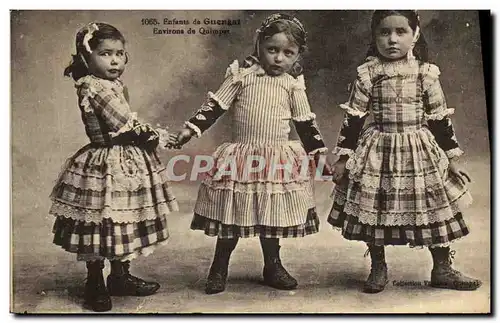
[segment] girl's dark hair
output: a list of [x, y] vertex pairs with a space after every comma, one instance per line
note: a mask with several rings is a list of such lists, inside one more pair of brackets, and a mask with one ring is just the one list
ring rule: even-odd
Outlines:
[[[367, 53], [367, 57], [372, 56], [380, 56], [375, 43], [375, 37], [376, 29], [382, 20], [389, 16], [396, 15], [402, 16], [408, 19], [409, 25], [414, 32], [416, 31], [417, 25], [420, 29], [420, 25], [419, 17], [417, 12], [413, 10], [377, 10], [372, 14], [371, 27], [371, 32], [372, 40]], [[414, 56], [419, 60], [423, 62], [428, 62], [429, 60], [428, 50], [427, 43], [423, 34], [421, 30], [420, 31], [420, 35], [417, 41], [413, 50]]]
[[[264, 23], [259, 30], [258, 36], [252, 56], [259, 57], [259, 44], [261, 44], [267, 39], [278, 33], [284, 33], [290, 41], [295, 43], [299, 48], [299, 54], [303, 54], [307, 49], [307, 36], [304, 28], [297, 18], [293, 18], [284, 14], [276, 14], [278, 19], [267, 24]], [[289, 73], [295, 77], [302, 73], [303, 69], [299, 62], [296, 62]]]
[[[64, 76], [72, 77], [75, 81], [84, 76], [89, 74], [87, 63], [90, 56], [90, 54], [87, 50], [84, 43], [84, 37], [89, 31], [93, 30], [92, 37], [88, 42], [90, 49], [94, 50], [103, 40], [108, 39], [121, 41], [125, 46], [125, 39], [121, 32], [113, 26], [105, 23], [96, 22], [98, 23], [91, 23], [81, 29], [77, 33], [75, 42], [76, 48], [76, 54], [72, 56], [72, 60], [69, 66], [66, 67], [64, 71]], [[128, 54], [126, 54], [126, 62], [128, 62]], [[98, 29], [94, 29], [96, 25]]]

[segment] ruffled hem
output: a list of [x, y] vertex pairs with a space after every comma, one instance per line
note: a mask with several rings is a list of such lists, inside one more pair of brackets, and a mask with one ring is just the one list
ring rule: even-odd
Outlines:
[[195, 213], [191, 225], [191, 229], [204, 231], [205, 235], [225, 239], [232, 239], [237, 237], [242, 238], [249, 238], [257, 236], [264, 238], [292, 238], [303, 237], [307, 235], [318, 233], [320, 222], [315, 209], [313, 208], [307, 210], [307, 216], [304, 223], [295, 226], [281, 227], [261, 225], [243, 226], [231, 225], [225, 224], [219, 221], [210, 219]]
[[160, 216], [165, 216], [172, 212], [179, 211], [178, 203], [176, 200], [161, 202], [155, 205], [147, 206], [143, 206], [138, 209], [127, 209], [113, 208], [106, 206], [101, 209], [89, 209], [68, 205], [56, 200], [54, 200], [48, 214], [59, 216], [79, 221], [90, 222], [98, 224], [102, 222], [105, 219], [110, 219], [118, 223], [131, 223], [149, 220], [153, 220]]
[[377, 210], [363, 210], [360, 205], [347, 200], [344, 194], [335, 194], [334, 199], [334, 205], [331, 211], [343, 212], [356, 218], [359, 223], [374, 226], [406, 226], [411, 225], [422, 226], [449, 220], [453, 218], [463, 210], [467, 208], [472, 204], [473, 200], [469, 193], [466, 192], [456, 200], [449, 203], [449, 204], [438, 209], [430, 209], [417, 211], [411, 210], [400, 211], [396, 210], [392, 212], [381, 212]]
[[[375, 189], [381, 189], [387, 192], [396, 190], [400, 191], [417, 190], [425, 190], [425, 192], [430, 192], [438, 190], [443, 187], [443, 182], [442, 175], [437, 171], [434, 173], [415, 176], [400, 177], [390, 176], [380, 176], [380, 174], [368, 174], [364, 173], [359, 179], [349, 175], [349, 178], [364, 188]], [[349, 167], [353, 167], [351, 163]], [[345, 169], [349, 169], [347, 165]]]
[[118, 223], [106, 218], [102, 223], [95, 223], [76, 220], [60, 216], [55, 219], [52, 231], [54, 235], [53, 243], [61, 247], [68, 252], [76, 254], [79, 260], [90, 260], [105, 259], [126, 261], [137, 257], [140, 255], [150, 255], [158, 245], [165, 244], [169, 237], [166, 216], [158, 217], [153, 220], [149, 220], [130, 223]]
[[360, 223], [356, 217], [343, 213], [334, 214], [332, 211], [328, 218], [328, 222], [332, 227], [341, 229], [343, 237], [349, 240], [363, 241], [363, 242], [379, 246], [396, 245], [406, 245], [412, 248], [449, 246], [452, 243], [464, 237], [469, 234], [469, 229], [465, 223], [461, 213], [450, 219], [426, 225], [418, 226], [413, 225], [405, 226], [390, 226], [378, 225], [376, 226]]
[[299, 190], [286, 192], [279, 194], [275, 193], [261, 192], [250, 193], [246, 192], [242, 193], [229, 190], [215, 190], [206, 185], [202, 184], [198, 193], [198, 198], [194, 210], [195, 213], [202, 214], [206, 217], [227, 224], [241, 226], [249, 226], [260, 225], [284, 227], [297, 225], [303, 223], [305, 215], [308, 209], [315, 207], [315, 203], [313, 193], [310, 188], [306, 188]]

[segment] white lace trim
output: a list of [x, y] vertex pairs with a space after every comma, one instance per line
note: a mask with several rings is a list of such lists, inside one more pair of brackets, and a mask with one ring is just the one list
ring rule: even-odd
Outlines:
[[75, 220], [96, 223], [101, 223], [104, 218], [112, 219], [114, 222], [123, 223], [130, 223], [139, 222], [147, 220], [153, 220], [160, 216], [164, 216], [172, 212], [179, 211], [179, 209], [177, 201], [162, 202], [154, 206], [145, 206], [141, 209], [133, 210], [129, 210], [113, 209], [108, 206], [98, 210], [94, 209], [85, 209], [67, 205], [54, 200], [49, 213], [55, 216], [61, 216]]
[[450, 150], [446, 151], [445, 152], [448, 158], [450, 159], [462, 156], [464, 153], [464, 151], [458, 147]]
[[450, 115], [453, 115], [455, 111], [456, 110], [452, 108], [449, 108], [445, 109], [436, 113], [426, 114], [424, 114], [425, 119], [428, 120], [442, 120], [446, 117]]
[[218, 103], [218, 104], [222, 109], [227, 111], [229, 108], [229, 106], [228, 106], [222, 101], [212, 92], [208, 92], [208, 97]]
[[472, 204], [472, 199], [469, 194], [466, 194], [458, 200], [450, 203], [448, 207], [437, 210], [423, 210], [420, 212], [413, 211], [384, 213], [382, 216], [386, 219], [382, 224], [377, 220], [380, 216], [376, 210], [372, 211], [364, 210], [357, 204], [347, 201], [344, 204], [343, 210], [345, 213], [356, 217], [360, 223], [367, 224], [373, 226], [379, 225], [390, 226], [396, 226], [415, 225], [420, 226], [448, 220], [460, 213], [462, 208], [466, 208]]
[[374, 176], [364, 173], [361, 177], [357, 176], [353, 176], [350, 172], [349, 179], [359, 183], [363, 187], [377, 189], [381, 188], [386, 191], [395, 190], [405, 190], [426, 189], [426, 191], [431, 191], [437, 187], [435, 186], [442, 187], [443, 180], [438, 174], [434, 174], [420, 177], [401, 177], [397, 178], [391, 177], [384, 177]]
[[355, 109], [351, 107], [346, 103], [344, 104], [340, 104], [340, 108], [346, 112], [348, 114], [352, 116], [357, 116], [362, 118], [362, 117], [366, 116], [369, 112], [370, 111], [361, 111], [357, 109]]
[[354, 150], [346, 148], [338, 147], [338, 146], [334, 148], [333, 154], [338, 155], [336, 156], [347, 155], [350, 157], [353, 157], [354, 155]]
[[312, 112], [309, 113], [304, 115], [303, 115], [291, 118], [295, 121], [300, 122], [308, 121], [316, 119], [316, 114]]
[[212, 190], [226, 190], [238, 193], [250, 194], [265, 193], [270, 195], [281, 194], [288, 194], [292, 192], [299, 191], [304, 191], [311, 192], [311, 187], [310, 182], [299, 182], [277, 183], [255, 182], [249, 183], [227, 182], [214, 182], [209, 180], [205, 180], [202, 184]]
[[314, 149], [314, 150], [308, 153], [308, 155], [314, 155], [318, 153], [324, 153], [328, 152], [328, 148], [324, 147], [322, 147], [320, 148]]
[[195, 132], [195, 136], [199, 138], [202, 134], [200, 128], [195, 125], [192, 123], [188, 121], [186, 121], [183, 125], [189, 128]]

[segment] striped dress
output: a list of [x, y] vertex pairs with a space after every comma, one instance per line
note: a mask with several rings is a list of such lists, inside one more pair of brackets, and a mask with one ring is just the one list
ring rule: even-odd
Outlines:
[[82, 148], [66, 162], [51, 194], [52, 204], [50, 211], [56, 218], [53, 228], [54, 243], [69, 252], [77, 254], [77, 260], [113, 259], [130, 260], [141, 254], [147, 255], [152, 252], [156, 245], [167, 241], [169, 235], [165, 215], [178, 208], [177, 203], [166, 182], [167, 172], [154, 151], [148, 151], [136, 145], [128, 144], [112, 144], [112, 140], [116, 135], [130, 132], [133, 123], [137, 124], [136, 116], [131, 111], [126, 98], [123, 85], [119, 80], [111, 81], [100, 79], [93, 76], [86, 76], [77, 80], [76, 85], [82, 118], [90, 143]]
[[[438, 66], [413, 59], [390, 63], [372, 57], [358, 68], [358, 76], [353, 85], [349, 101], [340, 107], [345, 110], [345, 116], [335, 151], [339, 155], [349, 155], [346, 165], [348, 176], [334, 189], [334, 205], [327, 221], [334, 226], [341, 228], [344, 237], [351, 240], [358, 240], [377, 245], [403, 245], [416, 246], [445, 245], [468, 234], [469, 230], [462, 217], [461, 209], [469, 205], [472, 200], [467, 188], [454, 174], [448, 171], [449, 159], [463, 154], [456, 139], [450, 117], [454, 110], [447, 107], [439, 79], [440, 72]], [[363, 124], [370, 113], [374, 121], [362, 130]]]
[[[194, 210], [195, 214], [191, 226], [192, 230], [203, 230], [206, 235], [224, 238], [260, 236], [270, 238], [300, 237], [318, 232], [319, 222], [315, 209], [311, 176], [311, 167], [308, 156], [300, 141], [290, 141], [290, 121], [314, 120], [315, 116], [311, 111], [306, 94], [303, 77], [294, 78], [288, 74], [277, 76], [268, 76], [258, 63], [246, 68], [240, 68], [236, 60], [228, 69], [225, 80], [216, 93], [209, 92], [209, 98], [215, 101], [222, 109], [231, 111], [232, 123], [232, 141], [224, 143], [218, 147], [213, 155], [214, 165], [201, 184]], [[200, 134], [198, 128], [188, 122], [189, 126]], [[249, 171], [249, 166], [255, 167], [258, 171]]]

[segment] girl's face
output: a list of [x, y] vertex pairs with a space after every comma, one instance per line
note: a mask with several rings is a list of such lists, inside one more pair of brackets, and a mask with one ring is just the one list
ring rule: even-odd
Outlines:
[[119, 40], [105, 39], [100, 41], [98, 46], [94, 49], [90, 55], [88, 65], [90, 73], [98, 77], [112, 81], [121, 76], [125, 68], [126, 56], [123, 42]]
[[272, 35], [274, 36], [266, 39], [260, 46], [259, 53], [261, 64], [268, 75], [278, 76], [290, 71], [293, 65], [299, 57], [299, 48], [297, 44], [289, 40], [287, 35], [283, 32]]
[[414, 34], [414, 32], [410, 26], [407, 18], [399, 15], [392, 15], [385, 18], [380, 22], [375, 31], [375, 38], [377, 49], [380, 55], [388, 59], [393, 60], [401, 59], [407, 55], [408, 51], [412, 49]]

